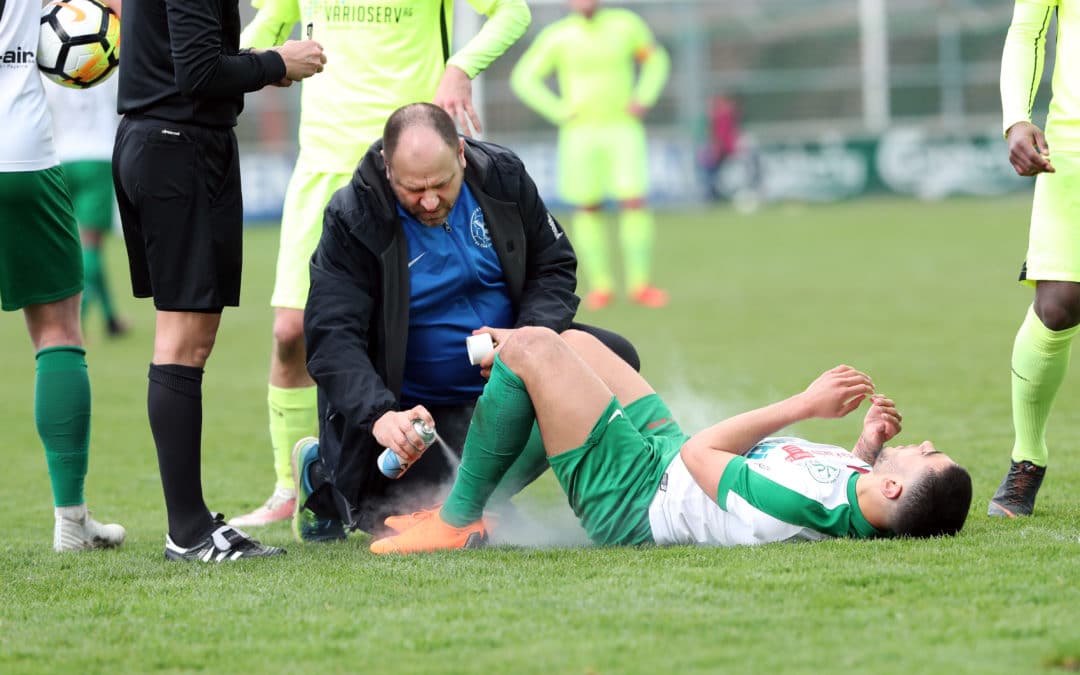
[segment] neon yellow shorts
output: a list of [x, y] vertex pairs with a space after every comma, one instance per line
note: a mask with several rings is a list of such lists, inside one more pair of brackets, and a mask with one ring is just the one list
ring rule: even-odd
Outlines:
[[640, 121], [631, 118], [602, 124], [592, 123], [567, 124], [559, 133], [559, 152], [560, 192], [564, 200], [575, 206], [598, 205], [607, 198], [622, 200], [644, 197], [648, 189], [648, 173], [645, 129]]
[[1026, 284], [1034, 286], [1036, 281], [1046, 280], [1080, 282], [1080, 153], [1051, 153], [1051, 161], [1057, 172], [1040, 174], [1036, 177], [1026, 262], [1020, 278]]
[[270, 306], [304, 310], [310, 286], [309, 262], [321, 236], [325, 207], [335, 191], [349, 183], [352, 173], [326, 173], [306, 171], [298, 167], [291, 176], [284, 201], [274, 289]]

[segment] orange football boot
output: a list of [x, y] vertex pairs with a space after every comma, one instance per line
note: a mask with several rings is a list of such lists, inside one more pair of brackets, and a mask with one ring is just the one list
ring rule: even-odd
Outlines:
[[650, 308], [661, 308], [667, 305], [669, 300], [668, 293], [654, 286], [646, 285], [630, 293], [630, 300], [635, 303]]
[[377, 554], [388, 554], [395, 553], [406, 554], [456, 549], [479, 548], [486, 544], [488, 538], [487, 527], [482, 519], [463, 527], [455, 527], [448, 524], [436, 513], [431, 517], [420, 518], [415, 525], [396, 535], [374, 541], [370, 546], [371, 552]]

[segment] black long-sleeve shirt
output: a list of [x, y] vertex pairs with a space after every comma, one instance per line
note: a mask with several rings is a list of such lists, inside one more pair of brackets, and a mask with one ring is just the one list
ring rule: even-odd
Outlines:
[[284, 61], [276, 52], [249, 53], [239, 51], [240, 19], [237, 0], [139, 0], [125, 3], [121, 32], [118, 109], [121, 114], [136, 113], [173, 121], [220, 127], [234, 127], [243, 106], [243, 94], [284, 79], [286, 72]]

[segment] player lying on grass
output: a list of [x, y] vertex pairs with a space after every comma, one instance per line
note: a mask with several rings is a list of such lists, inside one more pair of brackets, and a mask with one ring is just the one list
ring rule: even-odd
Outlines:
[[[643, 378], [591, 336], [572, 330], [560, 335], [545, 328], [522, 328], [510, 335], [491, 330], [500, 350], [489, 358], [490, 378], [476, 406], [455, 484], [441, 509], [390, 518], [385, 523], [400, 533], [372, 543], [374, 553], [408, 553], [476, 546], [487, 540], [487, 526], [481, 517], [488, 496], [524, 445], [534, 420], [538, 423], [552, 468], [590, 539], [600, 545], [679, 544], [733, 545], [845, 537], [856, 538], [953, 535], [962, 529], [972, 496], [971, 475], [927, 441], [918, 445], [883, 447], [901, 429], [901, 417], [890, 399], [876, 395], [870, 377], [846, 365], [823, 372], [802, 394], [729, 418], [690, 437], [679, 428], [665, 404]], [[854, 451], [789, 437], [766, 438], [789, 425], [806, 419], [844, 417], [869, 396], [872, 403]]]

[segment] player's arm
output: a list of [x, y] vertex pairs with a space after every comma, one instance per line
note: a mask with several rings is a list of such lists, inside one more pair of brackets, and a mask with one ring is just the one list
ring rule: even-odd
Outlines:
[[865, 417], [863, 430], [853, 450], [853, 454], [868, 464], [874, 464], [885, 443], [897, 435], [901, 430], [902, 415], [898, 412], [893, 401], [882, 395], [872, 395], [871, 400], [871, 406]]
[[560, 125], [569, 120], [573, 113], [568, 104], [545, 84], [545, 80], [555, 69], [558, 56], [558, 24], [544, 28], [518, 61], [511, 73], [510, 84], [513, 91], [526, 105], [553, 124]]
[[789, 398], [727, 419], [694, 435], [682, 446], [681, 455], [688, 470], [698, 484], [713, 500], [717, 499], [720, 480], [729, 463], [746, 452], [763, 439], [792, 424], [812, 418], [838, 418], [848, 414], [873, 392], [873, 383], [867, 375], [849, 366], [841, 365], [823, 373], [804, 391]]
[[655, 105], [669, 77], [671, 64], [669, 55], [664, 47], [657, 41], [645, 22], [634, 14], [636, 26], [632, 32], [634, 43], [634, 56], [640, 67], [639, 77], [634, 92], [631, 112], [639, 117]]
[[472, 80], [510, 47], [526, 30], [531, 20], [531, 13], [524, 0], [469, 0], [474, 9], [487, 18], [480, 30], [466, 45], [448, 60], [433, 101], [448, 112], [465, 135], [470, 136], [483, 132], [481, 125], [472, 103]]
[[266, 49], [281, 45], [287, 40], [295, 25], [301, 19], [298, 0], [252, 0], [252, 6], [257, 9], [257, 13], [250, 23], [241, 31], [240, 42], [241, 48]]
[[102, 0], [102, 2], [114, 12], [118, 16], [116, 17], [121, 17], [122, 0]]
[[1010, 162], [1019, 175], [1030, 175], [1054, 170], [1048, 159], [1049, 149], [1042, 131], [1031, 122], [1032, 108], [1044, 68], [1046, 36], [1051, 18], [1058, 0], [1016, 0], [1013, 16], [1005, 41], [1000, 77], [1000, 87], [1003, 115], [1003, 128], [1009, 143]]

